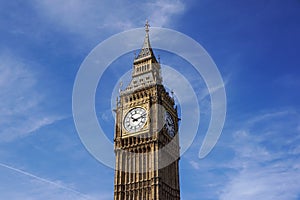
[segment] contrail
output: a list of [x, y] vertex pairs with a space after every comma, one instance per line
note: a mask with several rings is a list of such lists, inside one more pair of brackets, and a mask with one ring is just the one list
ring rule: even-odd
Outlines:
[[55, 186], [59, 188], [67, 190], [75, 193], [85, 198], [86, 199], [90, 199], [89, 197], [82, 193], [78, 191], [68, 187], [62, 185], [48, 180], [37, 176], [27, 172], [13, 167], [2, 163], [0, 163], [0, 167], [1, 166], [5, 168], [9, 169], [22, 174], [38, 180], [42, 182], [44, 182]]

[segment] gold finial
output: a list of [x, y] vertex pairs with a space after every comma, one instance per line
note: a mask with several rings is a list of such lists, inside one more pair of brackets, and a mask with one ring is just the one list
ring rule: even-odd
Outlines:
[[146, 33], [150, 32], [149, 31], [149, 28], [150, 26], [148, 22], [148, 20], [146, 20], [145, 29]]

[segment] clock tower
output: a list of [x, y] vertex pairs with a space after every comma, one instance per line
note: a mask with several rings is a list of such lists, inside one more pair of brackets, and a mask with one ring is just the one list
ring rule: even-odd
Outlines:
[[142, 48], [139, 53], [134, 59], [133, 64], [132, 79], [128, 86], [120, 92], [116, 107], [116, 120], [114, 141], [116, 161], [114, 185], [114, 200], [180, 200], [179, 172], [179, 158], [180, 154], [178, 130], [178, 123], [179, 119], [173, 96], [169, 94], [162, 83], [161, 66], [157, 60], [151, 47], [149, 37], [149, 25], [146, 21], [145, 30], [145, 39]]

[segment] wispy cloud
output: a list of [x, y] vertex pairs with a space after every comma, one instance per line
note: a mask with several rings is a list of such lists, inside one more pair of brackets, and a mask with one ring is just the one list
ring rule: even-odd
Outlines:
[[298, 128], [299, 124], [299, 115], [296, 111], [286, 111], [270, 112], [259, 115], [249, 119], [247, 124], [242, 128], [234, 132], [231, 146], [235, 153], [234, 159], [228, 163], [227, 168], [236, 171], [229, 176], [230, 180], [225, 186], [220, 195], [220, 199], [224, 200], [231, 199], [268, 199], [272, 200], [287, 199], [296, 199], [300, 192], [298, 186], [300, 183], [299, 153], [296, 149], [300, 141]]
[[62, 28], [62, 30], [80, 34], [86, 37], [94, 37], [98, 35], [106, 33], [125, 30], [130, 28], [141, 27], [144, 23], [146, 19], [149, 19], [152, 26], [170, 26], [172, 17], [180, 14], [185, 11], [184, 3], [178, 0], [174, 1], [166, 0], [158, 0], [150, 2], [136, 1], [111, 1], [105, 0], [99, 1], [93, 0], [88, 2], [83, 0], [67, 0], [63, 1], [53, 0], [47, 0], [45, 1], [34, 1], [33, 6], [41, 16], [47, 19], [52, 23], [54, 23]]
[[102, 197], [100, 194], [88, 196], [88, 198], [84, 197], [81, 195], [75, 193], [40, 181], [33, 179], [25, 181], [22, 181], [22, 184], [18, 183], [17, 180], [23, 179], [18, 177], [20, 179], [13, 179], [16, 181], [15, 185], [5, 185], [1, 188], [5, 189], [1, 191], [1, 198], [3, 199], [20, 200], [18, 199], [38, 200], [42, 199], [53, 200], [103, 200], [108, 200], [110, 199], [106, 197]]
[[[200, 160], [196, 159], [197, 143], [193, 145], [188, 153], [184, 155], [183, 159], [187, 161], [185, 165], [189, 170], [194, 170], [195, 182], [199, 191], [195, 191], [192, 196], [198, 196], [223, 200], [252, 199], [266, 199], [270, 200], [293, 199], [298, 199], [300, 192], [299, 188], [300, 180], [300, 161], [299, 157], [300, 153], [299, 147], [300, 139], [299, 129], [300, 119], [300, 113], [292, 108], [287, 109], [281, 109], [256, 113], [251, 116], [243, 117], [239, 120], [234, 120], [234, 125], [224, 131], [223, 136], [212, 153], [207, 158]], [[205, 190], [205, 192], [200, 191]]]
[[200, 168], [200, 164], [197, 162], [193, 160], [190, 160], [189, 163], [195, 170], [199, 170]]
[[[228, 183], [221, 195], [220, 199], [224, 200], [231, 199], [233, 200], [238, 199], [243, 199], [247, 200], [254, 199], [266, 199], [270, 200], [285, 199], [297, 199], [299, 192], [299, 168], [297, 169], [290, 165], [291, 163], [283, 162], [277, 162], [272, 165], [268, 165], [265, 167], [254, 167], [250, 169], [244, 169]], [[299, 162], [299, 160], [296, 160], [292, 162]]]
[[145, 10], [149, 10], [149, 18], [153, 24], [155, 26], [159, 26], [159, 27], [167, 25], [169, 25], [172, 20], [172, 16], [177, 16], [175, 15], [182, 14], [185, 10], [185, 6], [183, 2], [179, 0], [159, 0], [149, 3], [148, 3], [144, 6]]
[[48, 180], [32, 174], [28, 172], [16, 168], [2, 163], [0, 163], [0, 166], [14, 171], [23, 175], [37, 180], [54, 186], [60, 188], [74, 193], [80, 196], [84, 197], [84, 199], [89, 199], [89, 197], [76, 190], [69, 187], [63, 185], [63, 184], [56, 182]]
[[39, 129], [44, 126], [51, 124], [58, 120], [62, 119], [62, 117], [48, 114], [41, 108], [42, 100], [45, 98], [43, 94], [38, 91], [37, 86], [37, 74], [31, 70], [31, 69], [27, 64], [16, 57], [9, 54], [1, 54], [0, 57], [0, 107], [0, 126], [1, 130], [0, 133], [1, 137], [0, 141], [5, 142], [13, 140], [20, 137], [23, 137]]

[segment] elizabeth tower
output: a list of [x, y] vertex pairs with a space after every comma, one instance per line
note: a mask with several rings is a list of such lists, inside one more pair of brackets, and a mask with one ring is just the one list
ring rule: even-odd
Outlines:
[[172, 92], [169, 94], [162, 83], [161, 68], [160, 62], [157, 61], [150, 44], [149, 35], [149, 26], [147, 21], [145, 28], [145, 37], [143, 46], [138, 55], [134, 57], [133, 65], [133, 69], [131, 81], [127, 87], [120, 92], [116, 107], [116, 120], [114, 141], [115, 149], [116, 163], [114, 185], [114, 200], [180, 200], [179, 171], [179, 158], [180, 154], [178, 130], [178, 125], [179, 119]]

